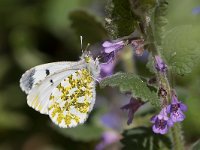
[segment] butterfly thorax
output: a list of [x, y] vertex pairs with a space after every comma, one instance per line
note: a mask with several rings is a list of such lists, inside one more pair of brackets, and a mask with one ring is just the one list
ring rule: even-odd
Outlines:
[[94, 59], [93, 58], [91, 55], [87, 54], [83, 54], [81, 58], [82, 60], [83, 58], [86, 64], [86, 67], [95, 79], [99, 79], [98, 78], [100, 74], [100, 67], [98, 58]]

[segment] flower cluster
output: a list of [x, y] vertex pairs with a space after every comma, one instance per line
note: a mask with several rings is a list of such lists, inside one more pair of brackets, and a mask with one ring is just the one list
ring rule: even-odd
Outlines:
[[[159, 114], [152, 117], [151, 121], [153, 124], [152, 128], [155, 133], [164, 134], [168, 132], [169, 128], [173, 126], [175, 124], [173, 123], [184, 121], [185, 117], [184, 113], [187, 109], [186, 105], [179, 101], [174, 91], [172, 94], [171, 100], [171, 104], [168, 104], [167, 97], [168, 93], [167, 92], [163, 86], [161, 86], [158, 93], [160, 97], [161, 97], [165, 100], [163, 103], [164, 107], [162, 109]], [[117, 62], [116, 58], [117, 54], [121, 49], [128, 44], [131, 44], [134, 50], [136, 55], [142, 55], [144, 51], [144, 40], [142, 39], [137, 39], [135, 40], [126, 40], [110, 41], [106, 41], [102, 44], [103, 48], [102, 55], [104, 58], [104, 63], [100, 63], [101, 69], [101, 77], [103, 78], [107, 76], [113, 75], [113, 71]], [[138, 98], [133, 98], [132, 96], [129, 103], [121, 107], [122, 110], [127, 110], [128, 112], [128, 119], [127, 123], [129, 126], [132, 122], [134, 117], [135, 112], [145, 103]], [[158, 54], [156, 55], [154, 59], [155, 63], [155, 68], [161, 75], [165, 75], [167, 71], [168, 67]]]
[[174, 92], [172, 95], [172, 103], [167, 106], [163, 108], [159, 114], [151, 118], [151, 122], [155, 124], [153, 126], [152, 128], [155, 133], [166, 134], [169, 128], [173, 126], [174, 123], [183, 121], [185, 118], [185, 116], [183, 112], [187, 110], [187, 106], [178, 100], [178, 99]]

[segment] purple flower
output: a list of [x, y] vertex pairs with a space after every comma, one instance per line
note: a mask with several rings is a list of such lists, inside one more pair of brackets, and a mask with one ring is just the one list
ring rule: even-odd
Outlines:
[[133, 98], [131, 98], [129, 103], [121, 107], [122, 110], [128, 110], [128, 119], [127, 124], [130, 125], [131, 124], [133, 120], [134, 114], [134, 113], [145, 103], [140, 100], [132, 97]]
[[176, 95], [174, 93], [172, 96], [172, 102], [171, 104], [167, 106], [167, 113], [170, 113], [170, 117], [173, 122], [180, 122], [184, 120], [185, 118], [185, 116], [183, 112], [187, 110], [187, 106], [181, 102], [179, 102]]
[[107, 63], [101, 63], [100, 66], [100, 72], [101, 78], [105, 78], [104, 77], [112, 75], [113, 73], [114, 68], [116, 64], [116, 61], [111, 61]]
[[170, 118], [168, 118], [166, 110], [166, 106], [165, 108], [163, 108], [159, 114], [155, 116], [154, 115], [151, 119], [151, 122], [155, 124], [153, 126], [152, 128], [154, 133], [166, 134], [168, 131], [169, 127], [173, 126], [173, 123]]
[[105, 41], [102, 45], [104, 48], [104, 52], [106, 53], [110, 53], [116, 51], [120, 49], [122, 49], [125, 44], [124, 41], [113, 42]]
[[96, 147], [95, 150], [104, 150], [107, 146], [116, 142], [120, 140], [121, 137], [120, 136], [117, 132], [111, 131], [107, 131], [103, 133], [101, 141]]
[[196, 7], [192, 9], [192, 13], [196, 15], [199, 14], [200, 14], [200, 6]]
[[157, 71], [162, 72], [166, 72], [167, 70], [167, 66], [161, 58], [161, 57], [157, 55], [156, 57], [155, 55], [155, 67]]

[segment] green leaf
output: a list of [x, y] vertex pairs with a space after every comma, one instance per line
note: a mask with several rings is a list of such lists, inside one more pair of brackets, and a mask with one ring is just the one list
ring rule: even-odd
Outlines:
[[154, 134], [151, 128], [143, 127], [138, 127], [133, 129], [125, 130], [122, 134], [123, 138], [121, 141], [121, 142], [123, 145], [123, 146], [122, 150], [130, 150], [134, 149], [141, 150], [161, 150], [170, 149], [171, 142], [170, 142], [169, 138], [163, 135]]
[[108, 7], [106, 8], [107, 14], [106, 23], [106, 27], [108, 31], [113, 38], [118, 38], [124, 36], [126, 36], [134, 32], [136, 24], [136, 18], [133, 13], [132, 14], [131, 7], [129, 1], [130, 0], [110, 0], [107, 5]]
[[200, 140], [197, 141], [192, 145], [191, 150], [200, 150]]
[[154, 105], [157, 106], [159, 106], [159, 100], [157, 94], [149, 89], [147, 86], [147, 84], [140, 79], [137, 75], [130, 73], [118, 73], [114, 75], [106, 78], [101, 81], [100, 84], [101, 87], [109, 86], [114, 87], [119, 87], [121, 92], [131, 92], [133, 97], [137, 97], [141, 98], [144, 102], [149, 101]]
[[56, 126], [55, 129], [61, 134], [67, 137], [69, 137], [77, 141], [83, 141], [85, 142], [94, 140], [98, 140], [100, 138], [103, 131], [103, 129], [95, 125], [96, 126], [92, 125], [84, 124], [85, 125], [80, 125], [74, 128], [68, 128], [66, 129], [60, 128]]
[[88, 12], [82, 10], [79, 10], [71, 12], [69, 16], [71, 21], [71, 26], [76, 32], [78, 37], [81, 36], [85, 37], [84, 38], [84, 42], [91, 43], [91, 44], [94, 43], [104, 40], [108, 38], [107, 33], [101, 22], [96, 19], [93, 15], [88, 13]]
[[164, 38], [163, 45], [163, 50], [162, 54], [166, 59], [171, 70], [175, 73], [181, 75], [191, 72], [194, 65], [199, 60], [200, 56], [200, 30], [199, 26], [197, 27], [198, 26], [182, 25], [184, 26], [179, 26], [173, 29], [166, 34]]

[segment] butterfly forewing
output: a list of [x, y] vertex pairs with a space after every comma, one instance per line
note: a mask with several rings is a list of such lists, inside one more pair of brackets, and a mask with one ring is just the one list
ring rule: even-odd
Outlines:
[[88, 70], [83, 68], [74, 72], [67, 76], [53, 89], [51, 94], [50, 95], [50, 100], [48, 106], [49, 115], [53, 122], [61, 127], [73, 127], [79, 124], [84, 123], [88, 116], [88, 114], [92, 109], [94, 104], [95, 98], [95, 82], [90, 73]]
[[77, 61], [79, 62], [59, 62], [49, 63], [37, 66], [27, 71], [23, 74], [21, 79], [20, 80], [20, 86], [22, 90], [26, 92], [27, 95], [32, 89], [33, 88], [39, 84], [48, 77], [53, 75], [56, 74], [60, 73], [67, 70], [80, 69], [78, 68], [84, 67], [84, 63], [81, 61]]

